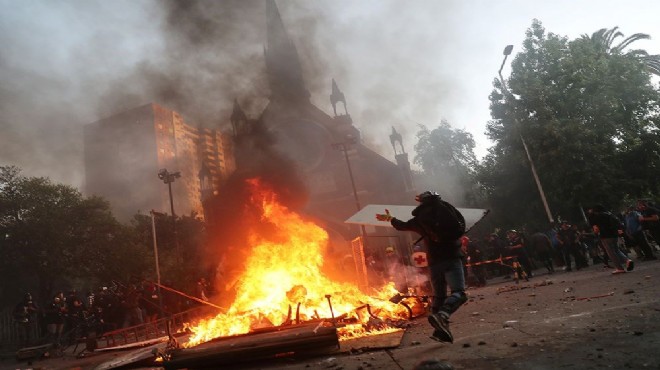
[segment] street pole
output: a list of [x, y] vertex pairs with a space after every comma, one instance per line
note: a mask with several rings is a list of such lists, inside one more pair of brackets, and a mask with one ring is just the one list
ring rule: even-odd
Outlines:
[[152, 226], [153, 244], [155, 260], [156, 274], [158, 286], [159, 311], [160, 317], [163, 318], [164, 314], [162, 298], [162, 294], [160, 286], [161, 286], [161, 278], [159, 264], [159, 259], [157, 241], [155, 221], [155, 212], [153, 209], [151, 212]]
[[173, 230], [175, 245], [176, 254], [180, 259], [180, 250], [179, 246], [177, 229], [176, 224], [176, 216], [174, 210], [173, 198], [172, 189], [172, 184], [176, 179], [181, 177], [180, 172], [171, 173], [166, 169], [161, 169], [158, 173], [158, 177], [166, 184], [168, 185], [169, 197], [171, 210]]
[[[351, 165], [348, 154], [348, 150], [350, 149], [350, 145], [355, 144], [355, 140], [353, 138], [349, 138], [346, 142], [333, 143], [332, 146], [333, 149], [342, 151], [344, 154], [348, 170], [353, 193], [356, 206], [357, 210], [360, 211], [361, 207], [358, 197]], [[366, 239], [366, 230], [364, 225], [360, 225], [361, 229], [361, 233], [363, 238], [363, 243], [366, 247], [367, 242]]]
[[[544, 192], [539, 178], [536, 171], [535, 166], [526, 143], [522, 134], [519, 123], [514, 115], [514, 122], [527, 157], [538, 190], [549, 221], [552, 225], [554, 221]], [[513, 45], [507, 45], [504, 50], [504, 58], [501, 66], [498, 72], [503, 89], [514, 101], [518, 101], [509, 90], [502, 75], [502, 70], [507, 59], [513, 49]]]

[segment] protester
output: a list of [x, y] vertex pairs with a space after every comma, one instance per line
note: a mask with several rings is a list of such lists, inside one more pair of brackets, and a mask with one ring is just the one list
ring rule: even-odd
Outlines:
[[[459, 211], [452, 205], [442, 200], [438, 193], [430, 191], [425, 191], [414, 198], [420, 203], [412, 212], [412, 218], [407, 221], [402, 221], [391, 216], [387, 210], [385, 214], [377, 214], [376, 218], [381, 221], [390, 221], [394, 228], [401, 231], [412, 231], [420, 234], [426, 244], [429, 262], [429, 270], [434, 296], [431, 307], [431, 315], [427, 318], [435, 330], [430, 338], [438, 341], [447, 342], [453, 342], [453, 336], [449, 329], [449, 316], [467, 301], [460, 246], [460, 238], [465, 232], [465, 220]], [[450, 290], [452, 295], [447, 296], [447, 286]]]
[[637, 210], [641, 213], [642, 217], [641, 220], [644, 230], [648, 230], [657, 245], [658, 244], [660, 247], [660, 210], [652, 205], [647, 201], [639, 200], [637, 203]]
[[533, 277], [531, 265], [526, 249], [524, 241], [521, 235], [515, 230], [508, 230], [507, 233], [507, 248], [512, 256], [515, 256], [522, 267], [524, 271], [528, 278]]
[[531, 248], [535, 251], [537, 257], [543, 264], [547, 270], [549, 274], [553, 274], [555, 272], [553, 262], [553, 247], [550, 238], [545, 234], [541, 232], [535, 232], [529, 239]]
[[44, 321], [46, 325], [47, 337], [50, 344], [57, 348], [61, 345], [61, 340], [64, 328], [65, 320], [66, 308], [64, 294], [60, 292], [54, 296], [49, 304], [47, 304], [44, 310]]
[[642, 223], [645, 217], [631, 205], [627, 210], [625, 217], [626, 235], [631, 239], [634, 244], [635, 250], [644, 261], [655, 260], [658, 258], [653, 254], [653, 250], [648, 241]]
[[[489, 251], [489, 259], [494, 260], [509, 256], [509, 252], [507, 250], [504, 242], [497, 233], [491, 233], [488, 237], [486, 245]], [[500, 276], [504, 276], [506, 279], [510, 278], [510, 273], [511, 269], [502, 263], [496, 264], [496, 271]]]
[[[475, 281], [474, 286], [478, 287], [482, 287], [486, 286], [486, 277], [485, 272], [484, 265], [480, 264], [484, 260], [482, 251], [478, 243], [465, 236], [462, 237], [462, 242], [465, 246], [464, 252], [467, 256], [467, 262], [470, 266], [470, 270], [473, 276]], [[470, 281], [469, 277], [466, 281]]]
[[397, 291], [403, 293], [407, 292], [408, 288], [406, 278], [406, 266], [403, 257], [398, 254], [394, 246], [388, 246], [385, 250], [385, 254], [383, 261], [385, 276], [388, 282], [393, 282]]
[[123, 299], [121, 303], [121, 306], [124, 311], [124, 317], [122, 327], [126, 327], [138, 325], [143, 324], [144, 322], [141, 309], [139, 305], [141, 297], [141, 291], [136, 288], [135, 284], [130, 284], [127, 289], [123, 296]]
[[599, 236], [600, 240], [615, 268], [612, 274], [620, 274], [628, 271], [632, 271], [634, 267], [634, 262], [621, 251], [618, 246], [619, 233], [622, 227], [618, 219], [613, 215], [605, 210], [604, 206], [600, 205], [596, 205], [587, 209], [587, 215], [595, 233]]
[[37, 323], [37, 320], [39, 309], [35, 302], [33, 301], [31, 293], [26, 293], [23, 298], [15, 307], [13, 313], [14, 321], [17, 327], [19, 343], [20, 347], [30, 345], [32, 339], [31, 335]]
[[560, 246], [560, 250], [564, 259], [565, 265], [565, 271], [572, 271], [571, 255], [573, 257], [577, 271], [587, 266], [582, 254], [580, 253], [579, 234], [568, 221], [562, 221], [557, 236]]
[[205, 278], [201, 277], [197, 280], [196, 285], [196, 294], [197, 298], [204, 301], [208, 301], [209, 300], [208, 295], [208, 291], [209, 287], [207, 282]]

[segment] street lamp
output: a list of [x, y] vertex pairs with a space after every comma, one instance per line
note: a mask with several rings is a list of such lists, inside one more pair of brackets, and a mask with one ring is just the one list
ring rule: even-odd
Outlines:
[[165, 168], [159, 170], [158, 175], [159, 179], [161, 179], [164, 183], [168, 185], [170, 204], [171, 208], [171, 212], [173, 220], [173, 230], [175, 242], [175, 246], [177, 251], [177, 256], [179, 253], [178, 236], [176, 226], [176, 218], [174, 210], [172, 190], [172, 184], [176, 179], [182, 177], [179, 171], [171, 173]]
[[[554, 222], [552, 215], [550, 210], [540, 181], [536, 171], [535, 166], [525, 141], [518, 122], [514, 115], [514, 121], [517, 129], [527, 157], [530, 164], [531, 170], [540, 195], [543, 204], [550, 224]], [[514, 45], [507, 45], [503, 52], [504, 58], [501, 66], [498, 72], [502, 86], [503, 91], [513, 99], [513, 101], [518, 101], [507, 88], [506, 83], [502, 75], [502, 70], [508, 57], [511, 53]]]
[[[361, 207], [357, 193], [353, 175], [352, 169], [349, 158], [348, 153], [350, 146], [356, 144], [356, 140], [352, 136], [348, 136], [344, 142], [340, 142], [331, 144], [332, 148], [335, 150], [339, 150], [343, 152], [345, 157], [350, 179], [355, 202], [358, 211], [360, 211]], [[361, 225], [361, 231], [364, 243], [366, 245], [366, 231], [364, 225]]]
[[151, 210], [152, 229], [155, 263], [157, 282], [158, 285], [157, 288], [159, 303], [159, 314], [162, 319], [164, 316], [161, 287], [161, 279], [159, 261], [158, 249], [157, 240], [155, 219], [155, 215], [159, 213], [155, 212], [157, 211]]

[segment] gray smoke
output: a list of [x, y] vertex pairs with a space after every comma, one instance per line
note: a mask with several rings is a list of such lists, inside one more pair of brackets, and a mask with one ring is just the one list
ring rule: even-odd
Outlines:
[[[266, 40], [266, 4], [263, 0], [187, 1], [119, 1], [108, 2], [12, 2], [4, 6], [0, 18], [0, 32], [4, 37], [0, 57], [0, 163], [18, 165], [26, 175], [49, 176], [55, 181], [82, 186], [84, 175], [82, 163], [82, 125], [151, 102], [157, 102], [181, 113], [190, 124], [211, 127], [226, 127], [235, 97], [249, 116], [255, 118], [267, 103], [268, 91], [263, 50]], [[392, 125], [404, 136], [406, 149], [413, 155], [415, 111], [439, 110], [438, 98], [457, 82], [448, 77], [446, 85], [428, 78], [443, 61], [424, 60], [423, 50], [442, 46], [445, 40], [429, 36], [424, 29], [411, 26], [431, 18], [440, 25], [450, 21], [445, 8], [434, 6], [427, 12], [405, 11], [400, 2], [380, 2], [372, 5], [377, 16], [397, 14], [395, 23], [372, 18], [349, 2], [312, 2], [301, 0], [277, 2], [285, 26], [298, 49], [307, 87], [315, 104], [330, 114], [331, 79], [335, 78], [347, 99], [348, 109], [368, 146], [393, 160], [393, 154], [389, 139]]]

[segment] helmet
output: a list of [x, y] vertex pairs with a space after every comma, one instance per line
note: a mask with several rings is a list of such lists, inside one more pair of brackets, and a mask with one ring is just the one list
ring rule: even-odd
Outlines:
[[394, 247], [390, 246], [386, 248], [385, 251], [387, 253], [394, 253], [395, 249], [394, 251]]
[[426, 191], [424, 192], [419, 194], [415, 196], [415, 200], [418, 202], [424, 202], [430, 200], [434, 198], [440, 198], [440, 196], [437, 192], [433, 191]]

